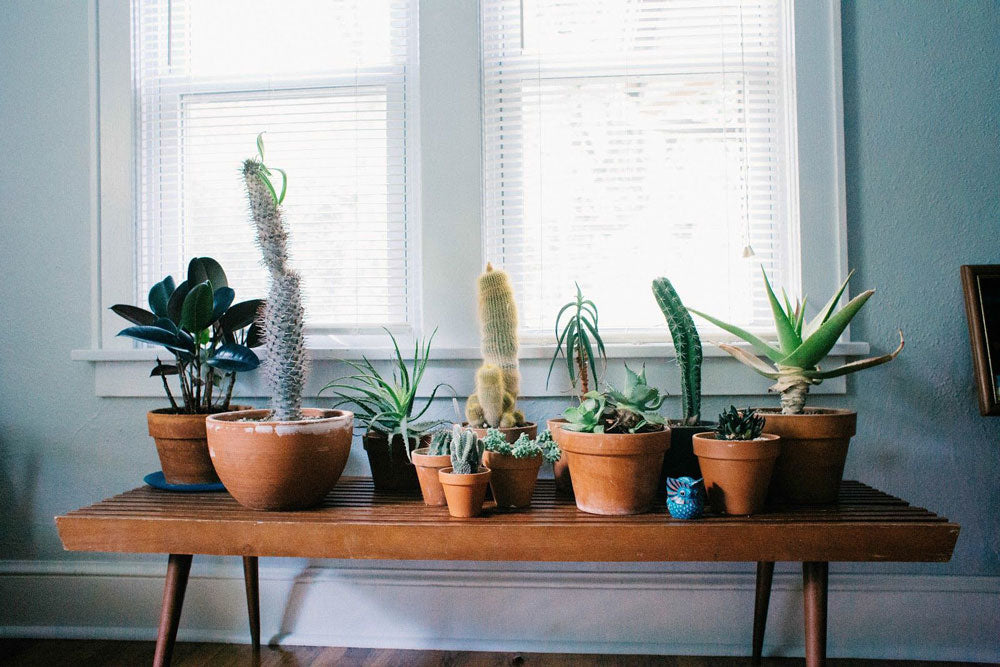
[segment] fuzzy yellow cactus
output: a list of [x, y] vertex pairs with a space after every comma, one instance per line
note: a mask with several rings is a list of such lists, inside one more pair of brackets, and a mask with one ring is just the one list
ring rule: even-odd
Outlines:
[[496, 271], [487, 263], [486, 271], [478, 278], [479, 306], [479, 317], [481, 332], [481, 347], [484, 363], [478, 370], [476, 376], [476, 392], [469, 397], [466, 407], [466, 415], [470, 424], [476, 426], [486, 424], [492, 427], [504, 428], [523, 425], [524, 419], [523, 414], [515, 409], [520, 381], [518, 364], [517, 313], [512, 290], [506, 272]]

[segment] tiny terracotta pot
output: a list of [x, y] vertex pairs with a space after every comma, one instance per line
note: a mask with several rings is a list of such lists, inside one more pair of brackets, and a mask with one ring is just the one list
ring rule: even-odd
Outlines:
[[719, 514], [740, 515], [753, 515], [763, 510], [775, 462], [781, 450], [781, 439], [776, 435], [764, 433], [756, 440], [738, 441], [717, 439], [715, 432], [701, 432], [692, 437], [693, 449], [698, 458], [704, 483], [713, 511]]
[[774, 409], [764, 409], [756, 411], [765, 418], [765, 431], [782, 437], [781, 453], [776, 461], [772, 484], [772, 492], [776, 499], [795, 504], [829, 504], [837, 501], [851, 437], [856, 433], [857, 412], [847, 410], [812, 408], [799, 415], [785, 415]]
[[[537, 423], [528, 422], [523, 426], [517, 427], [501, 428], [497, 429], [504, 435], [508, 443], [513, 444], [523, 434], [527, 434], [529, 438], [534, 439], [537, 434]], [[487, 433], [491, 429], [471, 427], [466, 423], [463, 426], [472, 430], [478, 438], [485, 438]]]
[[487, 451], [483, 455], [483, 465], [491, 470], [490, 486], [498, 508], [523, 508], [529, 506], [543, 459], [541, 455], [528, 458], [516, 458], [510, 455]]
[[346, 410], [302, 409], [303, 415], [310, 418], [300, 421], [265, 421], [271, 411], [257, 410], [224, 413], [210, 416], [206, 419], [209, 453], [220, 479], [230, 493], [240, 504], [253, 509], [270, 510], [306, 509], [320, 503], [340, 477], [349, 456], [353, 434], [353, 413]]
[[481, 467], [477, 473], [467, 474], [452, 474], [452, 466], [438, 470], [439, 478], [443, 488], [447, 503], [449, 514], [454, 517], [461, 518], [468, 518], [478, 516], [482, 511], [486, 490], [490, 480], [491, 472], [487, 467]]
[[412, 457], [424, 502], [427, 506], [442, 506], [446, 504], [446, 500], [443, 488], [438, 475], [439, 470], [451, 466], [451, 459], [449, 455], [427, 455], [428, 448], [424, 447], [412, 452]]
[[643, 513], [649, 510], [655, 500], [657, 484], [664, 454], [670, 448], [670, 431], [665, 428], [659, 431], [635, 434], [605, 434], [583, 433], [561, 429], [559, 444], [569, 464], [577, 508], [585, 512], [604, 515], [623, 515]]
[[[568, 459], [564, 454], [560, 459], [553, 464], [553, 475], [557, 492], [566, 495], [573, 495], [573, 490], [571, 476], [569, 469]], [[567, 419], [559, 418], [548, 419], [546, 425], [552, 436], [554, 441], [559, 445], [559, 433], [563, 425], [567, 423]]]
[[[416, 470], [407, 453], [402, 436], [394, 435], [390, 448], [387, 436], [377, 431], [368, 430], [363, 437], [363, 445], [369, 460], [375, 490], [416, 491], [420, 488]], [[420, 442], [425, 446], [429, 444], [429, 436], [425, 436]]]
[[[209, 454], [206, 436], [206, 414], [177, 414], [170, 407], [147, 412], [148, 432], [154, 439], [165, 480], [170, 484], [211, 484], [219, 482], [219, 478], [213, 466]], [[230, 411], [240, 411], [251, 410], [249, 406], [232, 405]]]

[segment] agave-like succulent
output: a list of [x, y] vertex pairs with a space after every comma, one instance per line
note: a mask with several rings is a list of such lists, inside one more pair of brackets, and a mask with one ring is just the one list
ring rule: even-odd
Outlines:
[[883, 364], [895, 358], [904, 347], [903, 333], [899, 330], [900, 342], [898, 348], [889, 354], [851, 362], [830, 370], [820, 370], [819, 363], [830, 351], [852, 319], [873, 294], [875, 290], [867, 290], [852, 299], [840, 311], [835, 309], [852, 275], [852, 271], [836, 293], [812, 320], [806, 323], [804, 317], [805, 297], [793, 305], [783, 290], [783, 305], [777, 298], [764, 271], [764, 281], [778, 336], [777, 347], [742, 329], [694, 309], [690, 311], [749, 343], [756, 354], [764, 356], [772, 362], [773, 366], [747, 351], [725, 344], [718, 345], [738, 360], [762, 375], [776, 381], [770, 390], [780, 393], [782, 414], [802, 414], [809, 385], [818, 384], [823, 380], [844, 375]]
[[640, 373], [635, 373], [625, 364], [626, 382], [623, 390], [619, 391], [610, 386], [607, 392], [616, 414], [616, 419], [619, 424], [630, 432], [635, 432], [648, 425], [659, 425], [664, 423], [664, 418], [657, 412], [667, 398], [665, 395], [661, 396], [659, 390], [647, 384], [644, 365]]
[[717, 438], [722, 440], [745, 441], [753, 440], [760, 436], [765, 425], [765, 419], [749, 407], [741, 411], [732, 405], [728, 410], [724, 410], [719, 416], [716, 430]]

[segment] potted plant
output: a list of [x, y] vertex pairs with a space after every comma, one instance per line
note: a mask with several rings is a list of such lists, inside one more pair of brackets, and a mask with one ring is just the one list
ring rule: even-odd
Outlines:
[[569, 408], [563, 413], [567, 420], [560, 433], [559, 445], [569, 462], [577, 508], [585, 512], [609, 515], [637, 514], [647, 511], [654, 501], [664, 453], [670, 447], [670, 433], [657, 411], [665, 400], [658, 390], [647, 385], [644, 368], [638, 375], [626, 366], [626, 381], [623, 392], [610, 387], [606, 393], [590, 391], [579, 406]]
[[[546, 383], [546, 388], [559, 355], [564, 357], [571, 386], [578, 391], [578, 399], [582, 403], [586, 394], [590, 392], [589, 378], [593, 377], [594, 389], [598, 390], [598, 376], [595, 360], [597, 356], [606, 364], [606, 350], [598, 328], [598, 311], [595, 303], [583, 297], [580, 287], [576, 283], [576, 298], [560, 308], [555, 325], [556, 349], [551, 360]], [[553, 471], [557, 492], [572, 493], [571, 477], [566, 456], [553, 463]], [[559, 430], [566, 420], [562, 418], [548, 419], [547, 428], [558, 442]], [[560, 329], [561, 317], [568, 312], [564, 326]]]
[[360, 423], [365, 429], [363, 444], [368, 456], [375, 488], [381, 490], [416, 490], [420, 487], [416, 472], [410, 454], [422, 444], [427, 444], [430, 431], [445, 422], [441, 420], [418, 422], [430, 407], [438, 390], [447, 384], [441, 383], [435, 386], [425, 403], [418, 409], [416, 405], [416, 395], [427, 366], [435, 330], [427, 341], [415, 340], [412, 367], [407, 368], [395, 337], [387, 329], [394, 351], [392, 377], [386, 377], [364, 356], [361, 363], [346, 361], [356, 374], [336, 379], [320, 391], [330, 390], [340, 399], [333, 407], [348, 404], [355, 406]]
[[424, 503], [430, 506], [441, 506], [446, 504], [446, 500], [439, 476], [438, 471], [451, 465], [451, 448], [452, 430], [440, 430], [431, 435], [428, 446], [419, 448], [413, 451], [411, 455], [412, 461], [415, 468]]
[[710, 422], [701, 421], [701, 379], [703, 355], [700, 337], [692, 319], [673, 286], [667, 278], [661, 277], [653, 281], [652, 290], [658, 305], [666, 318], [673, 343], [676, 361], [680, 371], [682, 419], [667, 421], [671, 434], [671, 445], [665, 456], [658, 488], [659, 493], [664, 493], [667, 478], [689, 477], [696, 479], [701, 477], [698, 460], [693, 451], [692, 436], [715, 426]]
[[[246, 407], [230, 405], [236, 373], [257, 369], [259, 360], [251, 348], [261, 344], [261, 329], [254, 321], [264, 301], [256, 299], [233, 304], [235, 292], [229, 285], [224, 269], [213, 258], [197, 257], [189, 261], [187, 278], [177, 286], [170, 275], [150, 288], [148, 297], [149, 309], [123, 304], [113, 305], [111, 310], [135, 325], [122, 330], [118, 335], [164, 347], [174, 358], [173, 363], [162, 363], [158, 358], [150, 376], [161, 378], [170, 407], [151, 410], [147, 415], [149, 434], [154, 438], [166, 483], [179, 485], [215, 483], [219, 481], [209, 456], [205, 431], [205, 415]], [[180, 387], [179, 402], [168, 384], [168, 376], [176, 376]]]
[[[774, 474], [774, 491], [793, 503], [816, 504], [836, 502], [850, 440], [856, 429], [856, 411], [804, 407], [809, 387], [822, 381], [886, 363], [895, 358], [904, 347], [902, 331], [898, 348], [892, 353], [853, 362], [828, 370], [820, 370], [819, 363], [829, 352], [852, 319], [875, 291], [867, 290], [851, 300], [839, 311], [836, 307], [852, 275], [852, 271], [840, 288], [812, 320], [805, 322], [804, 298], [793, 306], [786, 295], [782, 306], [775, 295], [765, 272], [764, 281], [778, 336], [777, 345], [767, 342], [751, 333], [693, 309], [691, 311], [750, 344], [754, 353], [726, 344], [720, 344], [721, 348], [757, 372], [777, 382], [770, 389], [780, 394], [781, 409], [757, 409], [764, 417], [766, 431], [780, 436], [783, 443]], [[756, 356], [767, 357], [771, 365]]]
[[244, 161], [242, 172], [257, 242], [269, 273], [269, 293], [262, 320], [265, 334], [265, 354], [263, 369], [270, 392], [270, 409], [212, 415], [207, 420], [208, 445], [212, 461], [224, 485], [240, 504], [254, 509], [275, 510], [308, 508], [320, 502], [339, 479], [350, 453], [353, 427], [353, 413], [341, 410], [311, 409], [301, 407], [306, 368], [304, 321], [299, 275], [290, 267], [287, 252], [288, 232], [284, 225], [280, 205], [284, 199], [286, 180], [282, 171], [283, 183], [280, 196], [270, 181], [271, 171], [265, 166], [262, 139], [258, 136], [259, 158]]
[[719, 514], [748, 515], [760, 512], [763, 508], [775, 461], [781, 450], [780, 436], [763, 433], [766, 421], [751, 408], [741, 411], [731, 405], [730, 410], [720, 413], [716, 431], [697, 433], [693, 439], [694, 451], [699, 460], [704, 482], [713, 511]]
[[522, 508], [529, 507], [540, 467], [543, 462], [557, 462], [560, 458], [560, 451], [548, 430], [542, 432], [536, 439], [532, 439], [524, 432], [514, 444], [509, 443], [504, 435], [498, 429], [489, 429], [484, 441], [483, 465], [491, 470], [490, 485], [498, 508]]
[[538, 431], [536, 425], [526, 421], [522, 412], [516, 406], [520, 382], [518, 357], [517, 312], [512, 290], [506, 272], [494, 270], [491, 264], [487, 264], [485, 272], [478, 279], [478, 306], [483, 363], [477, 371], [475, 381], [475, 392], [469, 396], [466, 405], [466, 415], [469, 427], [482, 439], [489, 428], [497, 428], [513, 444], [523, 432], [533, 439]]
[[483, 442], [472, 429], [467, 429], [455, 424], [450, 442], [451, 465], [438, 471], [439, 479], [442, 484], [450, 516], [464, 518], [477, 516], [481, 513], [491, 473], [489, 469], [481, 464], [484, 448]]

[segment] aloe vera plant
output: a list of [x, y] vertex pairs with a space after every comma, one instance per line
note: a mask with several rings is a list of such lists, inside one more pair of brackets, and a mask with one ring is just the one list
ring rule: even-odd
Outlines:
[[[725, 344], [718, 345], [738, 360], [762, 375], [776, 381], [770, 390], [780, 393], [782, 414], [802, 414], [809, 387], [828, 379], [848, 374], [889, 362], [901, 352], [905, 344], [901, 329], [899, 347], [891, 353], [848, 363], [829, 370], [822, 370], [818, 364], [831, 350], [852, 319], [874, 294], [874, 290], [867, 290], [852, 299], [840, 311], [836, 308], [854, 272], [850, 273], [838, 290], [813, 319], [805, 321], [805, 298], [792, 303], [784, 292], [780, 302], [772, 289], [769, 279], [763, 269], [765, 286], [777, 330], [777, 345], [772, 344], [739, 327], [727, 323], [694, 309], [690, 311], [747, 342], [756, 354]], [[765, 356], [772, 364], [767, 363], [757, 355]]]

